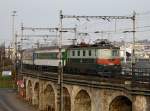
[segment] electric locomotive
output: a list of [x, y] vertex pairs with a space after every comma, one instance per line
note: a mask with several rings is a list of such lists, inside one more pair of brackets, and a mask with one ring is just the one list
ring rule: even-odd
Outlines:
[[114, 72], [112, 73], [117, 73], [121, 72], [121, 61], [119, 51], [120, 53], [120, 48], [118, 47], [116, 47], [109, 42], [105, 40], [103, 40], [99, 42], [92, 45], [82, 44], [81, 44], [77, 46], [69, 47], [71, 48], [67, 49], [67, 57], [68, 57], [66, 61], [65, 71], [68, 73], [70, 72], [73, 73], [90, 74], [106, 74]]

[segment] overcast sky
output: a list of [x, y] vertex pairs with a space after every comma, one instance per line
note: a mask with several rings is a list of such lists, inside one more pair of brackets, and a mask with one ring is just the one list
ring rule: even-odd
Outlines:
[[[12, 11], [15, 10], [17, 11], [17, 15], [15, 18], [16, 30], [20, 30], [19, 29], [21, 22], [23, 22], [25, 26], [44, 27], [55, 27], [59, 22], [58, 20], [59, 10], [63, 10], [63, 13], [67, 14], [80, 15], [125, 15], [132, 14], [133, 10], [139, 13], [143, 13], [150, 12], [150, 0], [0, 0], [0, 41], [4, 40], [8, 43], [11, 39], [12, 33], [11, 31], [12, 27]], [[149, 21], [147, 21], [148, 25], [150, 25]]]

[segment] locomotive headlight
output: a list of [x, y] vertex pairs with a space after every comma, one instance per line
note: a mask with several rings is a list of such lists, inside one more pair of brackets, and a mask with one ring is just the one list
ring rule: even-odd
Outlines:
[[109, 65], [114, 65], [114, 63], [109, 63]]

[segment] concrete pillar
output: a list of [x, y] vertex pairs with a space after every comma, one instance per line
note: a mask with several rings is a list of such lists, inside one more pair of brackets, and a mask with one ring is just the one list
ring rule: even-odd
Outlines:
[[32, 97], [32, 103], [34, 106], [38, 106], [39, 102], [39, 82], [36, 82], [33, 87], [33, 97], [32, 95], [33, 99]]
[[92, 108], [91, 111], [101, 111], [103, 110], [100, 110], [100, 106], [102, 101], [101, 102], [100, 91], [96, 90], [97, 89], [92, 89], [91, 91], [92, 95], [91, 100], [91, 104]]
[[39, 110], [44, 110], [44, 84], [45, 82], [41, 80], [39, 80]]
[[39, 100], [38, 95], [39, 97], [38, 93], [40, 92], [38, 92], [34, 90], [33, 90], [32, 103], [33, 105], [37, 106], [39, 101], [38, 98]]
[[132, 110], [133, 111], [150, 111], [149, 107], [148, 109], [149, 105], [148, 107], [148, 101], [146, 100], [150, 97], [144, 96], [136, 95], [134, 96], [133, 97]]
[[107, 92], [107, 89], [106, 91], [101, 89], [100, 92], [100, 98], [99, 99], [101, 100], [99, 108], [100, 108], [100, 111], [109, 111], [109, 104], [111, 96], [111, 94], [110, 96]]
[[26, 100], [29, 102], [33, 101], [32, 100], [32, 96], [33, 92], [32, 88], [33, 90], [31, 80], [28, 80], [28, 83], [26, 83]]

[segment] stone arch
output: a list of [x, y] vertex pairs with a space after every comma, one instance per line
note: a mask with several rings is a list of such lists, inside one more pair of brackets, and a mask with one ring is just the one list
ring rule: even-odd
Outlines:
[[113, 99], [109, 106], [109, 111], [132, 111], [132, 102], [128, 97], [124, 96], [117, 96], [117, 97]]
[[91, 99], [88, 93], [86, 93], [88, 92], [84, 90], [80, 90], [77, 94], [75, 98], [75, 103], [74, 101], [75, 107], [75, 111], [91, 111]]
[[[44, 89], [46, 89], [48, 85], [50, 85], [54, 91], [55, 95], [57, 92], [57, 88], [54, 83], [50, 81], [46, 81], [44, 85]], [[55, 97], [55, 99], [56, 99], [56, 98]]]
[[55, 93], [53, 87], [49, 84], [48, 84], [45, 89], [44, 92], [44, 104], [45, 102], [44, 106], [45, 104], [44, 108], [45, 110], [50, 111], [55, 111]]
[[71, 99], [68, 89], [65, 87], [63, 87], [63, 100], [64, 104], [63, 105], [64, 111], [71, 111]]
[[31, 80], [28, 80], [27, 85], [27, 95], [26, 96], [28, 97], [26, 97], [28, 101], [32, 103], [32, 93], [33, 95], [32, 90], [32, 84]]
[[34, 98], [33, 101], [33, 105], [34, 105], [38, 106], [39, 104], [39, 82], [36, 82], [34, 86], [34, 90], [33, 97]]

